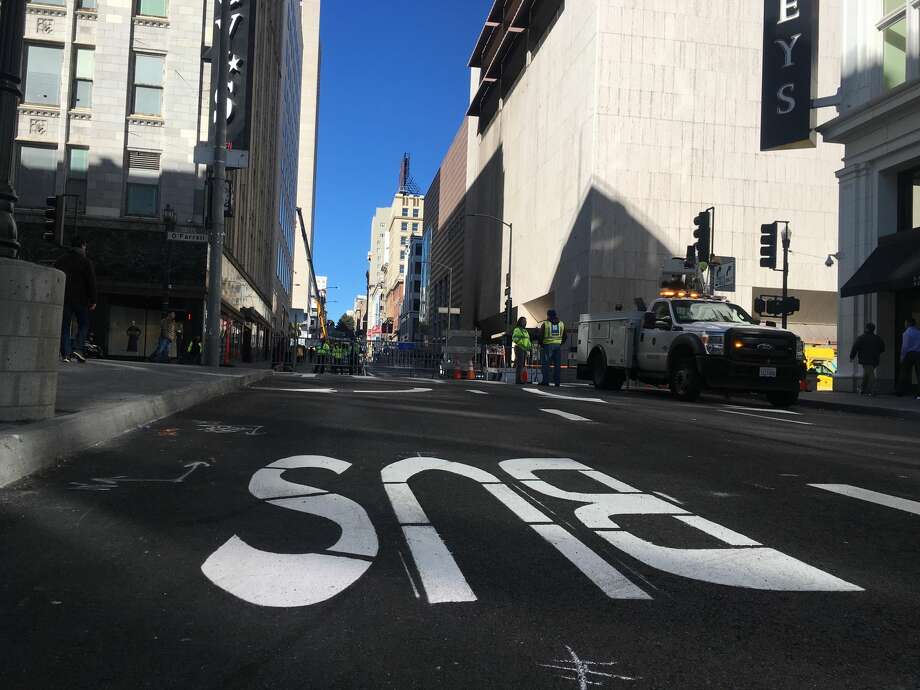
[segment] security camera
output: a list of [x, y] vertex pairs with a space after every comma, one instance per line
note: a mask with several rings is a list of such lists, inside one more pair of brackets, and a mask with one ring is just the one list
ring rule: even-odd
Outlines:
[[834, 259], [832, 255], [828, 255], [825, 262], [825, 266], [829, 268], [833, 267], [834, 263]]

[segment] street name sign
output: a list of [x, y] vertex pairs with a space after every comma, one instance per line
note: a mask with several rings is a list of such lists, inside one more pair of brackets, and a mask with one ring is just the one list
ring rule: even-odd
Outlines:
[[816, 147], [815, 130], [816, 121], [812, 101], [815, 97], [817, 76], [819, 0], [764, 0], [761, 136], [761, 151]]
[[203, 233], [196, 233], [177, 231], [170, 231], [167, 235], [169, 241], [199, 243], [208, 243], [208, 235]]

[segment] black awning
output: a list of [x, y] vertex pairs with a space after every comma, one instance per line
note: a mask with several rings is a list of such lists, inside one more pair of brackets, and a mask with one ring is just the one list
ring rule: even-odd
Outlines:
[[898, 232], [881, 238], [878, 246], [840, 291], [842, 297], [850, 297], [863, 294], [890, 291], [896, 291], [920, 287], [920, 230]]

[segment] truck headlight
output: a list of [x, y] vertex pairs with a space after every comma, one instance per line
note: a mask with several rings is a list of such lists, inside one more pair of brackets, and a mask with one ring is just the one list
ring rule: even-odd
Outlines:
[[701, 338], [707, 354], [710, 355], [724, 355], [724, 348], [725, 338], [724, 334], [703, 334]]
[[804, 356], [804, 344], [802, 339], [797, 337], [796, 340], [796, 361], [804, 361], [805, 357]]

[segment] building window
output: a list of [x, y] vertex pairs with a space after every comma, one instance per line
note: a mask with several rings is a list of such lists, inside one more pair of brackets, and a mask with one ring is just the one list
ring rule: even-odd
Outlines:
[[156, 55], [135, 53], [134, 75], [133, 114], [158, 116], [162, 115], [164, 56]]
[[77, 210], [85, 213], [86, 207], [87, 178], [88, 166], [89, 150], [85, 148], [79, 148], [73, 147], [68, 150], [68, 172], [65, 193], [77, 195]]
[[413, 222], [412, 227], [413, 232], [417, 232], [419, 229], [419, 223], [414, 223]]
[[94, 50], [85, 48], [76, 49], [74, 78], [71, 108], [92, 108], [92, 94], [94, 67]]
[[920, 230], [920, 167], [900, 174], [898, 180], [898, 205], [899, 215], [898, 230]]
[[97, 0], [78, 0], [77, 5], [77, 9], [86, 10], [97, 10]]
[[55, 179], [57, 160], [57, 148], [28, 145], [21, 145], [19, 151], [19, 158], [15, 184], [19, 197], [18, 206], [24, 208], [44, 208], [47, 197], [55, 194]]
[[415, 248], [415, 255], [417, 256], [421, 256], [422, 254], [422, 246], [421, 244], [417, 244]]
[[885, 0], [884, 5], [885, 16], [879, 25], [882, 33], [883, 45], [883, 77], [885, 90], [891, 89], [905, 82], [907, 74], [907, 35], [908, 29], [906, 4], [904, 0]]
[[412, 212], [412, 216], [415, 218], [418, 218], [419, 216], [419, 209], [417, 208], [413, 208]]
[[401, 275], [405, 273], [405, 266], [401, 265], [400, 264], [399, 271], [399, 272]]
[[403, 231], [407, 231], [408, 229], [408, 223], [406, 222], [402, 222], [401, 225], [401, 230]]
[[400, 238], [400, 243], [402, 246], [406, 246], [408, 243], [408, 237], [404, 236]]
[[409, 215], [409, 210], [407, 207], [403, 207], [402, 211], [402, 215], [405, 217], [408, 217]]
[[25, 103], [60, 106], [60, 88], [63, 48], [43, 45], [28, 45], [26, 56], [26, 77], [24, 99]]
[[167, 17], [167, 0], [137, 0], [136, 14], [145, 16], [158, 17]]
[[62, 6], [62, 7], [66, 5], [66, 0], [29, 0], [29, 4], [36, 3], [46, 5], [58, 6]]
[[126, 216], [158, 217], [158, 184], [136, 183], [128, 183], [126, 186]]

